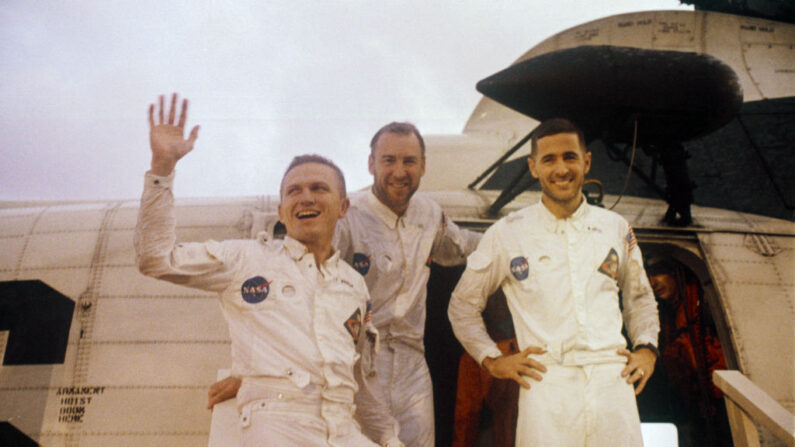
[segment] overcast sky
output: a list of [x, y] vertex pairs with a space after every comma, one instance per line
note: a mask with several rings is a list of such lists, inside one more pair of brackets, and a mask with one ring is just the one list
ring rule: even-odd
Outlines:
[[380, 1], [248, 1], [226, 0], [166, 1], [57, 1], [1, 0], [0, 11], [0, 200], [65, 200], [138, 198], [149, 162], [147, 107], [162, 93], [178, 92], [191, 101], [188, 126], [202, 125], [195, 150], [179, 163], [176, 195], [185, 197], [234, 196], [276, 193], [283, 169], [294, 155], [310, 152], [331, 156], [345, 172], [351, 190], [370, 184], [366, 166], [369, 139], [379, 126], [393, 120], [412, 120], [424, 134], [459, 133], [480, 97], [474, 88], [477, 81], [504, 68], [540, 41], [567, 28], [608, 15], [650, 9], [691, 9], [674, 0]]

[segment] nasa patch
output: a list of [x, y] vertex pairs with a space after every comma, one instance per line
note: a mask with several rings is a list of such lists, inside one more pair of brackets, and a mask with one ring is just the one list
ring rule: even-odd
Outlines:
[[529, 273], [529, 265], [526, 257], [519, 256], [512, 259], [510, 263], [510, 270], [513, 275], [517, 280], [521, 281], [527, 278]]
[[352, 267], [364, 277], [368, 272], [371, 264], [370, 261], [370, 256], [365, 255], [361, 253], [354, 253]]
[[269, 287], [271, 283], [261, 276], [256, 276], [246, 280], [241, 287], [241, 293], [243, 300], [251, 304], [255, 304], [263, 301], [267, 298], [269, 291]]
[[615, 249], [611, 248], [607, 256], [600, 266], [598, 270], [600, 272], [615, 280], [618, 278], [619, 260], [618, 255]]
[[358, 307], [355, 312], [348, 318], [344, 324], [345, 327], [353, 338], [354, 343], [358, 343], [359, 335], [360, 330], [362, 322], [361, 311]]

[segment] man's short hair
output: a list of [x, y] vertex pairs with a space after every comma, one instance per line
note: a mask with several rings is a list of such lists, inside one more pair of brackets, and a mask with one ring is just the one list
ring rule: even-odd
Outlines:
[[562, 118], [554, 118], [543, 121], [534, 131], [531, 141], [531, 157], [534, 157], [537, 151], [538, 140], [544, 137], [564, 133], [572, 133], [576, 134], [583, 150], [586, 150], [586, 145], [583, 131], [574, 123], [572, 121]]
[[419, 142], [422, 156], [425, 157], [425, 145], [424, 140], [416, 126], [408, 122], [392, 122], [387, 124], [378, 130], [370, 141], [371, 157], [375, 152], [375, 148], [379, 138], [382, 134], [386, 132], [404, 135], [414, 134]]
[[649, 256], [645, 261], [645, 272], [650, 276], [661, 274], [668, 274], [673, 276], [679, 267], [678, 263], [670, 258], [658, 256]]
[[328, 158], [315, 154], [305, 154], [294, 157], [288, 166], [283, 175], [280, 186], [280, 196], [283, 194], [284, 180], [289, 172], [294, 168], [300, 165], [310, 163], [315, 163], [328, 166], [333, 169], [337, 176], [339, 181], [341, 197], [346, 197], [346, 187], [344, 175], [338, 166]]

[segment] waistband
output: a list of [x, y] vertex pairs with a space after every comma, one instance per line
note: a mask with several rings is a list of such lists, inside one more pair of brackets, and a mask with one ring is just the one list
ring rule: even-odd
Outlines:
[[311, 383], [302, 388], [297, 387], [290, 379], [262, 376], [244, 376], [239, 390], [237, 394], [237, 405], [239, 410], [248, 403], [257, 400], [275, 400], [289, 402], [299, 402], [305, 404], [320, 406], [323, 402], [331, 402], [346, 405], [352, 405], [354, 401], [354, 390], [346, 388], [339, 388], [327, 389], [317, 384]]
[[402, 346], [410, 348], [424, 354], [425, 350], [424, 342], [422, 338], [418, 338], [403, 336], [398, 336], [386, 333], [386, 335], [381, 338], [381, 342], [386, 344], [390, 349], [396, 349]]
[[553, 345], [549, 344], [543, 347], [548, 351], [543, 354], [535, 354], [531, 356], [545, 365], [554, 364], [566, 366], [578, 366], [592, 364], [616, 363], [625, 364], [628, 358], [617, 353], [618, 348], [610, 348], [599, 350], [568, 349], [560, 345]]

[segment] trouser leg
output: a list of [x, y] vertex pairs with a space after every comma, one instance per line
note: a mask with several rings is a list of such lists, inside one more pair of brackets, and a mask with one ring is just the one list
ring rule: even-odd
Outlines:
[[435, 437], [433, 393], [430, 375], [423, 353], [397, 342], [394, 346], [386, 347], [378, 354], [377, 371], [382, 387], [388, 395], [389, 404], [392, 414], [400, 424], [399, 439], [408, 447], [433, 447], [435, 443]]
[[633, 386], [626, 383], [626, 378], [621, 378], [620, 373], [624, 366], [623, 364], [605, 364], [591, 366], [590, 375], [587, 379], [586, 390], [586, 405], [589, 422], [586, 446], [591, 447], [638, 447], [643, 445], [636, 399]]

